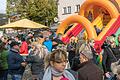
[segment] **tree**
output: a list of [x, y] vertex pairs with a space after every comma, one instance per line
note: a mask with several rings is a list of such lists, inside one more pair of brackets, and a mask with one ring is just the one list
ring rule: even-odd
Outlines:
[[[7, 12], [9, 15], [13, 15], [17, 14], [18, 15], [19, 13], [21, 19], [22, 18], [27, 18], [36, 22], [46, 25], [50, 26], [50, 23], [51, 25], [54, 21], [54, 17], [58, 16], [57, 15], [57, 5], [55, 0], [8, 0], [8, 3]], [[11, 5], [12, 3], [12, 7]]]

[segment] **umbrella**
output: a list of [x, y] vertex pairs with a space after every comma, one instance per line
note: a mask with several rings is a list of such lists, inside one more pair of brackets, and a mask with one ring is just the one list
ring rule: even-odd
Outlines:
[[14, 22], [1, 26], [0, 27], [1, 28], [32, 28], [30, 29], [35, 28], [48, 28], [48, 27], [38, 23], [32, 21], [27, 19], [24, 19]]

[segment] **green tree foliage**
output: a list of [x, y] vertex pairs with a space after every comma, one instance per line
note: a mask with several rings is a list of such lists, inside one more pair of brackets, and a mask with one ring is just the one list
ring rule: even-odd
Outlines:
[[[48, 25], [48, 26], [53, 23], [54, 17], [58, 16], [57, 15], [57, 8], [56, 1], [54, 0], [8, 0], [8, 3], [7, 12], [9, 15], [14, 14], [16, 13], [21, 15], [20, 18], [27, 18], [31, 20], [36, 21], [36, 22]], [[11, 4], [13, 5], [11, 8]], [[13, 4], [14, 1], [14, 6]]]

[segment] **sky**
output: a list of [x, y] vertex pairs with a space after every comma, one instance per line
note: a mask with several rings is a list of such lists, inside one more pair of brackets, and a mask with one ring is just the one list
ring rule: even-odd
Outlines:
[[6, 8], [7, 0], [0, 0], [0, 13], [6, 13]]

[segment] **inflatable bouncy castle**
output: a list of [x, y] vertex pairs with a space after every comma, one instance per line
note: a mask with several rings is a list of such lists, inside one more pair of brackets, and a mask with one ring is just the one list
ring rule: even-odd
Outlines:
[[[120, 26], [120, 0], [86, 0], [80, 8], [80, 13], [79, 11], [78, 15], [73, 15], [69, 17], [62, 21], [62, 23], [58, 26], [57, 33], [58, 34], [62, 34], [63, 36], [62, 41], [67, 44], [72, 36], [76, 37], [84, 28], [86, 35], [87, 33], [87, 38], [88, 40], [93, 39], [96, 41], [97, 45], [101, 46], [106, 39], [106, 37], [111, 35], [112, 34], [116, 33]], [[94, 26], [95, 26], [99, 29], [102, 31], [98, 34], [97, 34]], [[73, 25], [65, 34], [65, 31], [68, 27], [69, 25], [73, 24]]]

